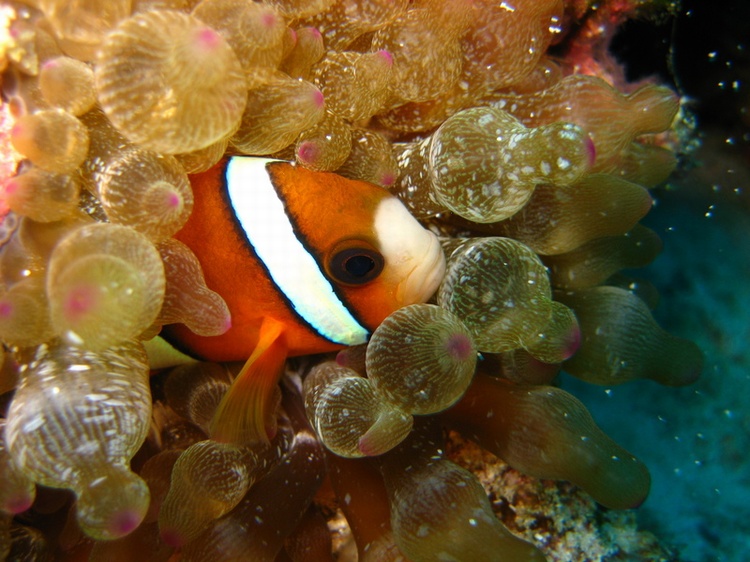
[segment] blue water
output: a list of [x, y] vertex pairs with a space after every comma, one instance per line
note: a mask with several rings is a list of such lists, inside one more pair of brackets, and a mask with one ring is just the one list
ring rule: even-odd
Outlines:
[[644, 223], [659, 233], [665, 244], [664, 252], [649, 268], [635, 273], [654, 281], [663, 297], [654, 314], [659, 323], [671, 333], [694, 340], [705, 353], [705, 364], [701, 378], [694, 386], [668, 389], [650, 381], [637, 381], [610, 388], [592, 386], [566, 377], [563, 386], [584, 401], [603, 430], [649, 465], [653, 481], [651, 495], [639, 511], [639, 522], [676, 550], [682, 562], [750, 562], [750, 198], [745, 197], [744, 209], [739, 196], [692, 195], [685, 188], [670, 192], [656, 192], [658, 204]]

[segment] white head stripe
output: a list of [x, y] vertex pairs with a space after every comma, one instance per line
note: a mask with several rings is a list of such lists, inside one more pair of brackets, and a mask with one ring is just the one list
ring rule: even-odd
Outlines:
[[297, 237], [283, 203], [272, 184], [266, 165], [274, 160], [256, 158], [236, 157], [229, 160], [226, 175], [229, 198], [235, 214], [248, 240], [268, 270], [273, 281], [292, 304], [296, 312], [322, 336], [336, 343], [347, 345], [355, 345], [366, 342], [369, 331], [359, 324], [335, 293], [331, 284], [324, 275], [315, 259], [305, 248]]

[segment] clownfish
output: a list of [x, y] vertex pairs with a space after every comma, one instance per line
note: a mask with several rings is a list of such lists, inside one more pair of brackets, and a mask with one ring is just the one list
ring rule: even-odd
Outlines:
[[231, 327], [222, 336], [206, 337], [196, 335], [182, 325], [168, 326], [166, 340], [193, 357], [210, 361], [246, 361], [219, 405], [211, 426], [211, 438], [229, 442], [266, 441], [274, 433], [275, 391], [287, 357], [326, 352], [365, 343], [374, 329], [391, 313], [404, 306], [425, 301], [436, 291], [445, 271], [445, 258], [436, 236], [421, 226], [395, 196], [375, 185], [326, 172], [315, 172], [285, 161], [236, 156], [225, 159], [208, 171], [191, 176], [195, 205], [189, 220], [175, 236], [193, 251], [202, 265], [207, 285], [224, 298], [231, 314]]

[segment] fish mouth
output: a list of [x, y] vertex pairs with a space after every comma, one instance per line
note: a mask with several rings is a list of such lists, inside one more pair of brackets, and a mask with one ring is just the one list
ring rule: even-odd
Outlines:
[[422, 226], [410, 213], [400, 200], [391, 196], [381, 201], [375, 214], [374, 225], [378, 246], [388, 265], [388, 276], [385, 281], [391, 289], [392, 304], [398, 308], [412, 304], [426, 302], [437, 289], [443, 278], [446, 268], [445, 259], [441, 245], [436, 235]]
[[436, 235], [429, 231], [425, 230], [425, 249], [423, 255], [417, 260], [417, 264], [408, 274], [399, 287], [397, 297], [402, 306], [425, 302], [433, 295], [441, 283], [445, 273], [446, 265], [444, 253]]

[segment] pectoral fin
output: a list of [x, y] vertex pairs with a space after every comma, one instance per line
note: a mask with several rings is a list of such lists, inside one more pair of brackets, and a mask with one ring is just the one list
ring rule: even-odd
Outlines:
[[275, 432], [275, 412], [278, 401], [278, 382], [283, 370], [288, 351], [283, 335], [283, 325], [274, 319], [264, 319], [261, 329], [258, 344], [220, 403], [211, 423], [210, 431], [212, 439], [223, 442], [242, 443], [256, 441], [268, 442]]
[[168, 368], [195, 362], [195, 358], [191, 357], [180, 351], [174, 346], [162, 337], [158, 336], [144, 342], [143, 341], [149, 362], [149, 366], [153, 370]]

